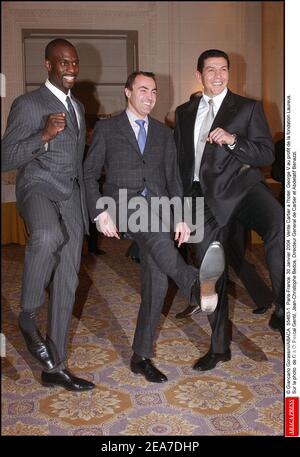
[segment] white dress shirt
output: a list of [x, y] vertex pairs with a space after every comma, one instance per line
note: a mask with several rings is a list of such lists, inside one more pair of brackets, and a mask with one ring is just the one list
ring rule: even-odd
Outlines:
[[[135, 120], [141, 120], [141, 119], [137, 117], [134, 113], [127, 108], [126, 111], [126, 113], [128, 117], [128, 119], [137, 139], [140, 128], [138, 124], [136, 124]], [[149, 120], [147, 115], [143, 120], [145, 121], [144, 128], [145, 126], [146, 134], [148, 134], [148, 130]]]
[[79, 128], [80, 128], [80, 117], [77, 105], [71, 95], [71, 91], [69, 90], [68, 94], [66, 94], [55, 86], [47, 79], [45, 83], [45, 86], [63, 103], [67, 110], [68, 112], [68, 106], [66, 100], [66, 98], [68, 95], [74, 108]]
[[[194, 141], [195, 155], [201, 125], [204, 119], [208, 112], [209, 108], [208, 102], [211, 98], [204, 93], [199, 104], [196, 116], [194, 131]], [[227, 93], [228, 89], [226, 87], [221, 93], [213, 98], [213, 107], [214, 117], [216, 116], [219, 109]], [[198, 176], [194, 175], [194, 181], [199, 181]]]

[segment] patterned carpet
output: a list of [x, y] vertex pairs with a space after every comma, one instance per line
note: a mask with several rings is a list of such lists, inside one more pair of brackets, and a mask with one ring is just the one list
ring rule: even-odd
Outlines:
[[[130, 242], [107, 239], [100, 244], [107, 254], [98, 258], [84, 251], [80, 275], [80, 283], [72, 323], [68, 365], [73, 372], [96, 383], [96, 390], [76, 394], [60, 388], [48, 389], [41, 386], [39, 366], [27, 353], [17, 326], [24, 247], [12, 245], [2, 247], [2, 331], [6, 336], [7, 357], [2, 359], [2, 435], [75, 435], [112, 436], [137, 435], [152, 436], [255, 435], [283, 435], [283, 347], [279, 333], [271, 331], [268, 326], [271, 310], [262, 315], [252, 315], [254, 304], [238, 279], [230, 269], [230, 314], [233, 329], [232, 360], [218, 365], [214, 370], [200, 374], [190, 368], [198, 357], [205, 354], [209, 346], [210, 334], [207, 318], [200, 314], [182, 321], [175, 320], [175, 313], [185, 308], [185, 302], [179, 291], [175, 297], [171, 286], [166, 308], [172, 307], [161, 318], [155, 363], [168, 377], [169, 382], [161, 384], [147, 383], [143, 377], [132, 374], [129, 369], [131, 346], [139, 304], [139, 265], [124, 256]], [[257, 247], [246, 255], [268, 283], [261, 246]], [[40, 327], [45, 330], [46, 305], [39, 315]]]

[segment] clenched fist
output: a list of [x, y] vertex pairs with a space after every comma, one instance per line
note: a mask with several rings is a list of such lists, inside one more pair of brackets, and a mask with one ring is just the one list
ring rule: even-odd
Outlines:
[[66, 126], [65, 113], [53, 113], [48, 116], [46, 122], [45, 126], [42, 132], [42, 138], [44, 143], [46, 143], [56, 137], [60, 132], [64, 130], [65, 126]]

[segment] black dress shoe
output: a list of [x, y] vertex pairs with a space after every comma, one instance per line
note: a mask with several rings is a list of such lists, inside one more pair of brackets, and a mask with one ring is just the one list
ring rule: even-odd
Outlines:
[[71, 374], [71, 372], [66, 369], [57, 372], [51, 373], [43, 371], [41, 377], [42, 385], [48, 387], [54, 387], [59, 386], [63, 387], [67, 390], [74, 391], [81, 391], [90, 390], [96, 387], [94, 383], [93, 383], [77, 377]]
[[231, 358], [231, 352], [229, 349], [227, 352], [223, 353], [217, 353], [209, 352], [204, 356], [201, 358], [194, 364], [193, 369], [197, 371], [207, 371], [213, 369], [219, 362], [223, 361], [229, 361]]
[[133, 256], [129, 256], [130, 259], [134, 262], [140, 264], [140, 259], [137, 257]]
[[97, 256], [103, 255], [107, 253], [106, 252], [100, 249], [96, 248], [87, 249], [89, 250], [89, 253], [92, 253], [96, 255]]
[[201, 309], [200, 305], [194, 305], [196, 306], [188, 305], [188, 307], [182, 312], [176, 314], [175, 316], [177, 319], [181, 319], [184, 318], [189, 317], [200, 312], [201, 310]]
[[36, 328], [31, 332], [24, 330], [19, 323], [19, 327], [21, 332], [23, 336], [28, 350], [33, 357], [42, 365], [43, 369], [47, 370], [51, 370], [57, 366], [58, 362], [55, 357], [52, 353], [51, 349], [42, 336], [38, 328]]
[[273, 305], [270, 304], [265, 305], [260, 307], [255, 308], [252, 312], [254, 314], [262, 314], [266, 313], [271, 306]]
[[271, 317], [269, 323], [269, 327], [274, 330], [279, 330], [279, 331], [281, 335], [283, 343], [284, 341], [284, 317], [278, 317], [274, 312]]
[[142, 374], [145, 378], [147, 381], [157, 383], [167, 382], [167, 377], [160, 371], [155, 367], [150, 359], [145, 358], [138, 362], [134, 362], [131, 360], [130, 364], [130, 368], [133, 373], [138, 374]]

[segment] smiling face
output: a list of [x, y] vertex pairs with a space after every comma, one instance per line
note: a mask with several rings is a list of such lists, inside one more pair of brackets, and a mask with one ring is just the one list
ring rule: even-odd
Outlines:
[[199, 81], [203, 86], [205, 94], [211, 98], [215, 96], [220, 94], [227, 86], [229, 79], [229, 71], [227, 62], [224, 57], [210, 57], [204, 60], [204, 66], [202, 72], [197, 71], [197, 77]]
[[45, 60], [45, 65], [47, 69], [49, 81], [55, 86], [66, 94], [67, 94], [74, 84], [79, 71], [79, 61], [77, 53], [74, 47], [69, 45], [63, 44], [57, 44], [54, 49], [53, 49], [49, 58]]
[[154, 80], [150, 77], [142, 75], [137, 75], [132, 85], [132, 90], [125, 88], [125, 92], [127, 99], [128, 107], [138, 118], [142, 119], [150, 113], [154, 107], [156, 102], [157, 92], [156, 84]]

